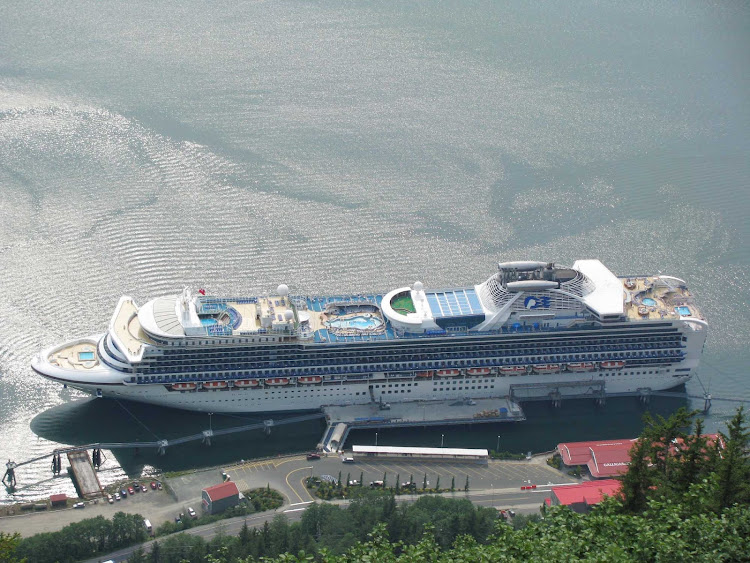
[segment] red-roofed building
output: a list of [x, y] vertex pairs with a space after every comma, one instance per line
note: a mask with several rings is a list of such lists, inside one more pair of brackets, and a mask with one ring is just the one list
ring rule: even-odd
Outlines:
[[[626, 473], [630, 460], [629, 451], [638, 439], [622, 439], [620, 440], [608, 440], [564, 443], [558, 444], [557, 450], [561, 457], [564, 464], [568, 466], [586, 465], [592, 477], [596, 479], [605, 479], [614, 477]], [[708, 446], [712, 448], [718, 439], [719, 444], [723, 449], [723, 444], [717, 434], [711, 434], [702, 436], [707, 439]], [[672, 445], [673, 449], [683, 447], [683, 440], [678, 440]]]
[[564, 505], [569, 507], [576, 512], [583, 513], [588, 512], [591, 506], [597, 504], [602, 501], [605, 496], [614, 496], [619, 492], [621, 485], [620, 481], [614, 479], [590, 481], [576, 485], [552, 487], [551, 492], [551, 497], [544, 502], [551, 506]]
[[60, 506], [66, 506], [68, 498], [66, 494], [54, 494], [50, 496], [50, 502], [53, 507]]
[[210, 514], [216, 514], [236, 505], [239, 503], [239, 490], [234, 482], [229, 481], [224, 483], [203, 489], [202, 494], [202, 504], [204, 511]]
[[557, 449], [564, 464], [568, 466], [583, 465], [587, 466], [592, 477], [599, 479], [613, 477], [626, 472], [630, 461], [629, 451], [637, 439], [620, 439], [618, 440], [607, 440], [565, 443], [558, 444]]

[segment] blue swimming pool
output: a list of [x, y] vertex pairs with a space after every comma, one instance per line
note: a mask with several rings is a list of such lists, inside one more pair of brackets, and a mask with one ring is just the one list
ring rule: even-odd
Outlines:
[[84, 351], [86, 352], [78, 352], [78, 357], [79, 361], [90, 361], [95, 359], [95, 355], [94, 352], [88, 351]]
[[642, 301], [643, 305], [650, 306], [656, 306], [657, 302], [654, 299], [650, 298], [643, 298]]
[[691, 312], [689, 307], [687, 306], [677, 306], [679, 307], [675, 307], [675, 311], [681, 316], [691, 316]]
[[335, 328], [343, 328], [361, 330], [365, 330], [377, 328], [381, 326], [383, 322], [380, 318], [368, 316], [358, 316], [360, 315], [347, 318], [335, 318], [328, 322], [328, 326]]
[[215, 325], [217, 324], [217, 320], [213, 318], [201, 318], [201, 324], [204, 326], [210, 326]]

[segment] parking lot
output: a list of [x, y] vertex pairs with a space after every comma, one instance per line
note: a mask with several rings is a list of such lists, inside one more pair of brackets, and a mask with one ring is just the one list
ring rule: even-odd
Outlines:
[[570, 477], [546, 465], [544, 456], [522, 461], [507, 461], [491, 460], [485, 464], [473, 462], [449, 462], [391, 459], [355, 458], [354, 463], [342, 463], [343, 456], [331, 455], [317, 460], [308, 460], [303, 456], [243, 463], [224, 468], [242, 491], [269, 485], [283, 492], [290, 504], [304, 503], [313, 499], [302, 484], [307, 477], [328, 475], [336, 479], [362, 481], [366, 487], [372, 482], [385, 480], [387, 486], [395, 485], [397, 478], [401, 484], [413, 480], [420, 489], [426, 478], [429, 488], [435, 488], [439, 482], [440, 488], [450, 488], [453, 482], [457, 490], [463, 490], [468, 479], [470, 491], [512, 489], [519, 490], [523, 486], [557, 484], [571, 481]]

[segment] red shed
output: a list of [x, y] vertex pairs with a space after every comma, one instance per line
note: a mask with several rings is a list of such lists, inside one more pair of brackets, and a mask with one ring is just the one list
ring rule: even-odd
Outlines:
[[216, 514], [236, 505], [239, 503], [239, 490], [234, 482], [230, 481], [224, 483], [215, 485], [202, 490], [202, 505], [204, 510], [210, 514]]

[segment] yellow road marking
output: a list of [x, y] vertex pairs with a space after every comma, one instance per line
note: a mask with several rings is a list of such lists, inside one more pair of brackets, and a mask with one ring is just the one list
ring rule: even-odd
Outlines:
[[296, 495], [300, 502], [306, 502], [302, 498], [292, 486], [289, 480], [290, 475], [293, 473], [304, 470], [308, 470], [312, 468], [311, 466], [305, 467], [295, 469], [291, 471], [286, 475], [285, 479], [286, 483], [292, 492]]

